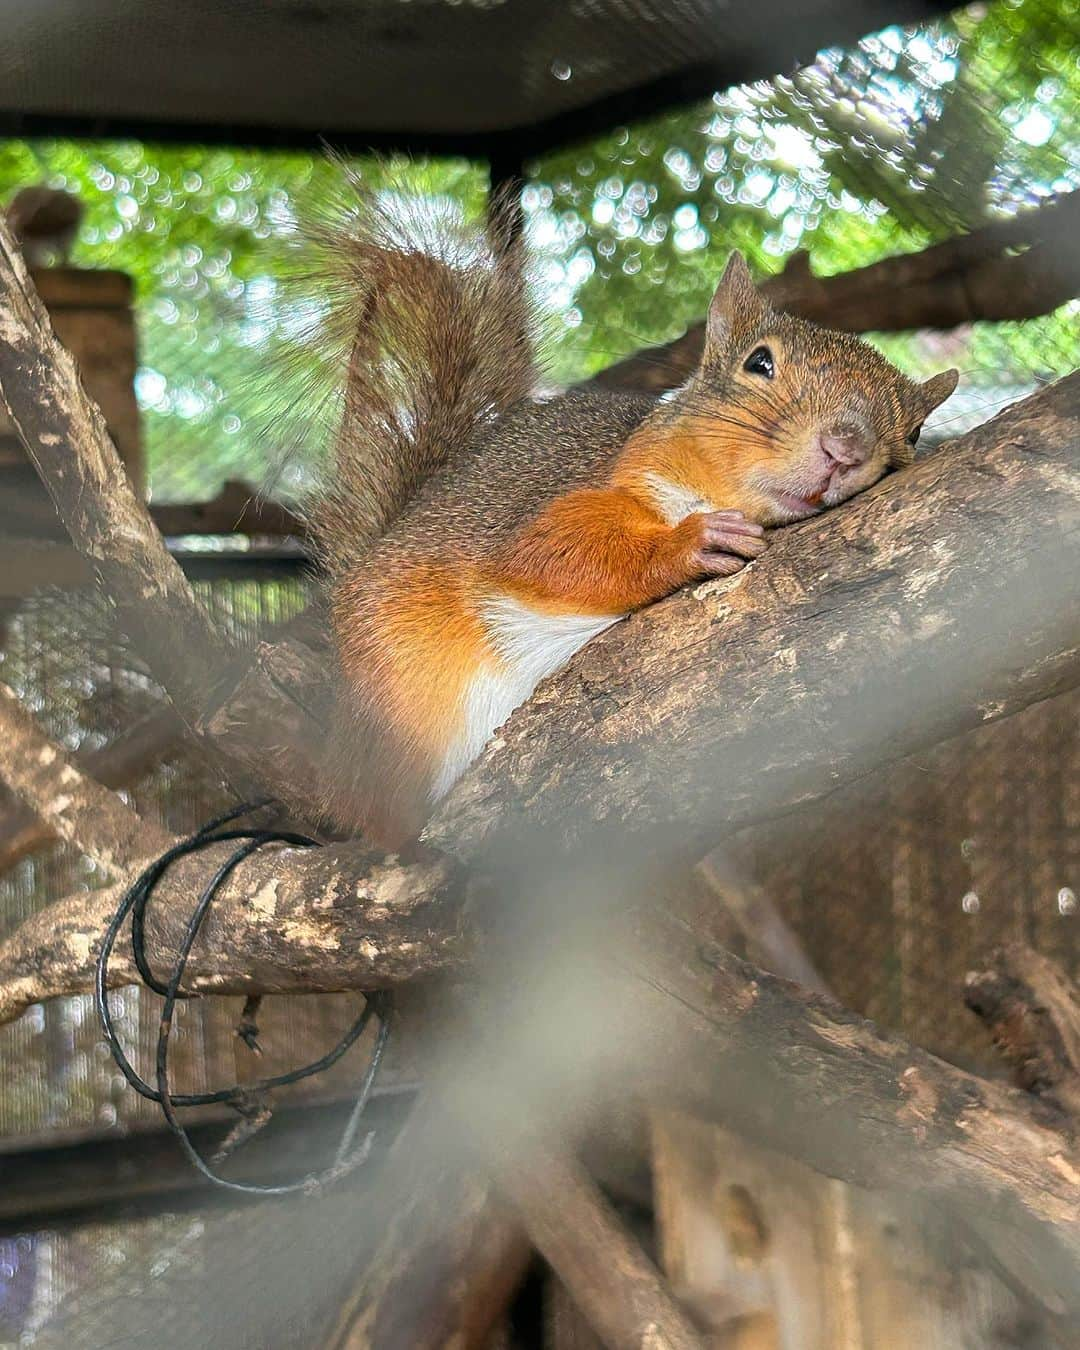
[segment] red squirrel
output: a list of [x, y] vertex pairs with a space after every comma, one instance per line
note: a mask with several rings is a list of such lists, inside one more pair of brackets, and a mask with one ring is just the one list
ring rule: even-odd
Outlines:
[[330, 578], [330, 614], [340, 668], [329, 812], [340, 826], [391, 849], [414, 837], [433, 808], [517, 706], [593, 637], [631, 612], [703, 578], [732, 575], [765, 550], [767, 530], [838, 505], [910, 459], [923, 421], [957, 386], [955, 369], [916, 384], [864, 341], [773, 310], [754, 284], [742, 255], [732, 253], [709, 308], [703, 356], [691, 379], [665, 399], [587, 388], [535, 401], [531, 322], [519, 243], [510, 236], [505, 210], [475, 239], [456, 229], [418, 248], [405, 227], [369, 201], [351, 215], [340, 254], [354, 340], [332, 486], [312, 516]]

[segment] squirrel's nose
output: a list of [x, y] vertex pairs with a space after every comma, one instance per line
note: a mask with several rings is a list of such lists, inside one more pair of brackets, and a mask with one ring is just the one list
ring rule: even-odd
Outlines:
[[855, 423], [846, 422], [835, 424], [819, 436], [820, 447], [827, 457], [845, 466], [851, 466], [863, 463], [867, 458], [871, 448], [870, 439], [867, 434], [865, 428]]

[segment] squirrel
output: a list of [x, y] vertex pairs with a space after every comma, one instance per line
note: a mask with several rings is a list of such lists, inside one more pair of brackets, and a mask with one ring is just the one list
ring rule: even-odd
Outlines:
[[954, 391], [959, 373], [952, 369], [917, 384], [863, 340], [775, 311], [754, 284], [742, 254], [732, 253], [709, 307], [701, 363], [682, 387], [662, 398], [585, 387], [537, 400], [532, 314], [523, 278], [522, 249], [505, 202], [490, 214], [486, 235], [457, 229], [419, 245], [399, 219], [366, 200], [336, 242], [346, 325], [354, 335], [331, 490], [318, 501], [311, 520], [329, 578], [329, 614], [340, 671], [328, 812], [339, 827], [395, 850], [416, 837], [426, 818], [513, 710], [588, 641], [630, 613], [702, 578], [732, 576], [764, 551], [768, 529], [804, 519], [846, 500], [912, 459], [923, 420]]

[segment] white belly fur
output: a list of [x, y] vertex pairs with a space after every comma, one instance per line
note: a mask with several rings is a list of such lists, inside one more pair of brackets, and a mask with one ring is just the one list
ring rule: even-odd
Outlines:
[[494, 654], [493, 662], [474, 677], [465, 695], [462, 730], [450, 748], [430, 791], [433, 802], [442, 797], [483, 749], [485, 744], [516, 708], [527, 700], [541, 680], [559, 669], [588, 641], [624, 616], [620, 614], [602, 616], [578, 614], [553, 615], [534, 610], [509, 596], [493, 596], [480, 613]]

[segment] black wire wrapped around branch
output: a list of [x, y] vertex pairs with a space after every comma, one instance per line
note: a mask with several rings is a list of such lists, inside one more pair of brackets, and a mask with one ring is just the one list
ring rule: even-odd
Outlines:
[[[318, 840], [296, 832], [250, 828], [221, 829], [227, 823], [270, 804], [268, 800], [240, 806], [215, 818], [150, 864], [125, 893], [105, 934], [96, 968], [95, 999], [106, 1042], [126, 1081], [142, 1096], [161, 1105], [165, 1120], [195, 1168], [213, 1183], [232, 1191], [267, 1196], [312, 1190], [347, 1173], [366, 1159], [371, 1137], [354, 1149], [355, 1138], [389, 1039], [392, 1008], [390, 997], [385, 991], [365, 994], [364, 1009], [333, 1048], [321, 1058], [299, 1068], [252, 1083], [201, 1093], [173, 1094], [168, 1082], [168, 1057], [176, 1000], [192, 996], [180, 992], [187, 962], [209, 908], [226, 880], [242, 861], [268, 843], [284, 843], [300, 847], [318, 847]], [[322, 1172], [276, 1186], [234, 1182], [217, 1174], [196, 1150], [175, 1108], [225, 1103], [241, 1111], [256, 1096], [319, 1074], [337, 1062], [363, 1034], [373, 1016], [379, 1024], [374, 1046], [332, 1163]], [[243, 840], [218, 868], [204, 888], [189, 921], [168, 979], [163, 983], [153, 974], [146, 956], [146, 908], [158, 882], [175, 860], [219, 843]], [[140, 1076], [121, 1046], [107, 998], [109, 962], [122, 926], [130, 915], [133, 959], [145, 985], [164, 998], [157, 1041], [155, 1087]]]

